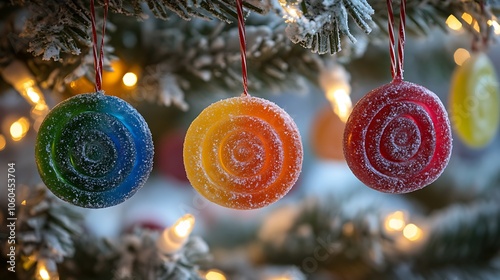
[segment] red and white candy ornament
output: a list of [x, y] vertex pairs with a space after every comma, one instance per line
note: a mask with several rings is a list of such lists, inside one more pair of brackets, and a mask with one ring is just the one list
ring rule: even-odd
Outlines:
[[403, 81], [403, 68], [405, 33], [405, 0], [401, 0], [400, 23], [398, 49], [398, 60], [396, 60], [394, 31], [394, 21], [391, 0], [387, 0], [389, 19], [389, 31], [390, 41], [392, 82], [375, 89], [366, 94], [354, 107], [345, 127], [343, 145], [346, 162], [356, 177], [369, 187], [382, 192], [393, 193], [408, 193], [422, 188], [433, 182], [440, 176], [447, 164], [451, 155], [452, 139], [450, 124], [445, 108], [439, 99], [434, 93], [422, 86], [409, 82]]

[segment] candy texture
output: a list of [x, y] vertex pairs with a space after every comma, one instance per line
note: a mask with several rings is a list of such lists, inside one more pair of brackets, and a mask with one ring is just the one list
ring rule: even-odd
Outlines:
[[369, 187], [383, 192], [394, 193], [405, 193], [414, 191], [422, 188], [436, 180], [445, 168], [450, 158], [452, 145], [451, 129], [445, 108], [436, 95], [424, 87], [408, 82], [399, 80], [394, 81], [371, 91], [356, 104], [346, 124], [344, 135], [344, 154], [349, 167], [358, 178]]
[[101, 92], [86, 94], [81, 94], [68, 99], [57, 105], [47, 116], [41, 125], [37, 137], [35, 151], [37, 167], [42, 180], [53, 193], [60, 198], [78, 206], [90, 208], [100, 208], [112, 206], [120, 203], [132, 196], [146, 181], [152, 168], [153, 146], [151, 134], [145, 120], [134, 108], [124, 101], [116, 97], [105, 95]]
[[499, 109], [500, 105], [499, 88], [497, 77], [494, 68], [487, 55], [483, 52], [474, 54], [460, 66], [458, 66], [453, 75], [450, 91], [449, 107], [452, 124], [455, 131], [459, 138], [470, 147], [479, 148], [484, 146], [491, 142], [497, 132], [500, 119], [500, 113]]
[[301, 169], [303, 153], [300, 135], [295, 124], [289, 115], [275, 104], [261, 98], [242, 96], [219, 101], [204, 109], [201, 113], [192, 123], [187, 132], [184, 144], [184, 163], [189, 181], [198, 192], [206, 198], [213, 202], [226, 207], [238, 209], [254, 209], [266, 206], [282, 198], [291, 188], [298, 178]]

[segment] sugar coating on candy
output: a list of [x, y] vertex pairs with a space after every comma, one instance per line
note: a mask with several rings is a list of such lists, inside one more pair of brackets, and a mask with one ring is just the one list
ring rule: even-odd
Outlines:
[[344, 135], [344, 155], [350, 168], [357, 177], [368, 186], [379, 191], [391, 193], [407, 193], [423, 188], [437, 179], [443, 171], [447, 164], [451, 155], [452, 141], [450, 125], [445, 108], [437, 96], [426, 88], [412, 83], [400, 80], [395, 80], [390, 83], [373, 90], [363, 97], [355, 106], [346, 124]]
[[274, 103], [261, 98], [242, 96], [219, 101], [209, 106], [193, 121], [186, 134], [184, 145], [184, 163], [189, 181], [198, 192], [211, 201], [226, 207], [238, 209], [254, 209], [266, 206], [282, 198], [291, 188], [297, 180], [301, 170], [303, 153], [300, 135], [296, 126], [291, 117]]
[[154, 151], [151, 134], [146, 122], [134, 108], [124, 101], [116, 97], [105, 95], [101, 92], [86, 94], [81, 94], [66, 100], [57, 105], [47, 116], [40, 126], [36, 142], [35, 153], [38, 170], [43, 181], [50, 190], [58, 197], [73, 204], [83, 207], [92, 208], [100, 208], [112, 206], [120, 203], [132, 196], [136, 191], [144, 185], [152, 169]]
[[449, 104], [451, 123], [456, 133], [464, 143], [471, 147], [479, 148], [485, 146], [490, 143], [497, 133], [500, 121], [500, 91], [497, 76], [493, 65], [488, 57], [484, 52], [475, 53], [454, 71], [451, 84]]

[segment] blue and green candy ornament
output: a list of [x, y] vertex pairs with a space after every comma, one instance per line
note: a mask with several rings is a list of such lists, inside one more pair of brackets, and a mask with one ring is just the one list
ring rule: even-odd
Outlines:
[[[147, 124], [138, 111], [125, 101], [117, 97], [105, 95], [102, 88], [103, 50], [104, 39], [101, 39], [99, 58], [97, 54], [97, 34], [95, 24], [94, 0], [90, 2], [93, 39], [93, 48], [96, 77], [96, 91], [92, 93], [80, 94], [61, 102], [52, 109], [41, 124], [36, 140], [35, 153], [37, 167], [42, 181], [59, 198], [75, 205], [87, 208], [104, 208], [119, 204], [131, 197], [144, 185], [152, 169], [154, 150], [151, 133]], [[104, 21], [101, 38], [104, 38], [105, 25], [109, 1], [104, 2]]]

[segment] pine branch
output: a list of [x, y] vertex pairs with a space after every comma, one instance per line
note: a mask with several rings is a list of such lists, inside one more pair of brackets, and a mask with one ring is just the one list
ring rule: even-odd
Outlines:
[[66, 53], [77, 56], [81, 54], [81, 48], [90, 46], [89, 41], [88, 27], [90, 26], [90, 19], [86, 8], [81, 1], [64, 1], [52, 0], [48, 1], [38, 0], [33, 0], [26, 4], [29, 16], [25, 24], [24, 31], [18, 36], [23, 39], [29, 42], [29, 46], [26, 50], [36, 56], [42, 55], [43, 60], [48, 60], [52, 59], [58, 61], [61, 57], [61, 53]]
[[373, 23], [371, 17], [375, 12], [365, 0], [347, 0], [335, 1], [331, 0], [329, 1], [302, 1], [300, 7], [301, 12], [298, 17], [294, 15], [299, 12], [293, 12], [293, 15], [289, 16], [289, 9], [298, 9], [298, 7], [287, 5], [274, 5], [276, 12], [283, 17], [291, 17], [287, 29], [287, 35], [292, 42], [299, 44], [308, 49], [319, 54], [323, 54], [328, 53], [333, 54], [341, 51], [341, 36], [346, 36], [352, 43], [356, 43], [356, 39], [349, 30], [348, 16], [350, 16], [358, 26], [362, 30], [367, 34], [371, 32]]
[[[390, 245], [392, 242], [379, 225], [382, 215], [373, 209], [359, 210], [353, 213], [350, 209], [341, 207], [342, 203], [332, 198], [321, 202], [314, 200], [307, 200], [298, 207], [295, 206], [276, 211], [275, 215], [270, 215], [263, 226], [259, 235], [264, 252], [263, 261], [281, 264], [293, 264], [299, 266], [305, 273], [312, 273], [309, 261], [313, 260], [318, 266], [340, 274], [352, 273], [359, 274], [370, 274], [385, 266], [385, 255], [382, 246]], [[285, 220], [287, 225], [283, 226]]]
[[[147, 18], [149, 13], [159, 19], [165, 20], [170, 19], [172, 12], [184, 20], [191, 20], [196, 18], [207, 19], [218, 19], [227, 23], [230, 23], [236, 20], [236, 0], [218, 0], [214, 1], [204, 0], [183, 0], [179, 1], [169, 0], [132, 0], [131, 3], [120, 0], [110, 0], [110, 11], [131, 16], [134, 15], [141, 19]], [[243, 6], [249, 10], [261, 14], [266, 14], [269, 10], [264, 0], [250, 0], [243, 2]]]
[[26, 199], [25, 205], [21, 207], [20, 217], [21, 223], [21, 228], [18, 236], [24, 255], [36, 255], [54, 260], [57, 262], [62, 262], [63, 258], [72, 256], [74, 252], [74, 246], [72, 238], [81, 234], [82, 230], [83, 216], [72, 208], [65, 204], [48, 192], [44, 186], [38, 186], [34, 196]]
[[[461, 16], [465, 13], [471, 15], [479, 24], [484, 33], [485, 31], [487, 22], [495, 13], [497, 16], [500, 11], [500, 2], [494, 0], [492, 1], [471, 0], [461, 1], [452, 0], [448, 1], [434, 0], [425, 1], [417, 0], [407, 0], [407, 4], [406, 8], [407, 14], [407, 32], [424, 36], [430, 32], [433, 28], [437, 27], [441, 29], [445, 32], [449, 32], [445, 23], [447, 18], [452, 14], [459, 20], [466, 31], [478, 37], [480, 31], [477, 31], [474, 27], [474, 22], [471, 24]], [[379, 30], [387, 31], [387, 6], [385, 0], [372, 0], [370, 2], [375, 11], [374, 20]], [[393, 1], [395, 17], [399, 16], [399, 1]], [[480, 3], [485, 2], [485, 10], [482, 11]]]
[[55, 270], [56, 268], [56, 263], [61, 263], [66, 259], [70, 258], [74, 255], [75, 249], [74, 240], [83, 233], [83, 217], [80, 213], [76, 211], [47, 191], [46, 186], [40, 185], [33, 189], [24, 188], [18, 197], [23, 200], [22, 205], [18, 206], [20, 210], [18, 220], [19, 225], [18, 229], [16, 246], [19, 266], [17, 270], [17, 276], [21, 279], [33, 279], [35, 264], [42, 262], [49, 265]]
[[[217, 19], [227, 22], [234, 20], [234, 0], [185, 0], [181, 1], [161, 0], [110, 0], [109, 27], [126, 30], [137, 30], [148, 45], [137, 54], [134, 62], [145, 70], [136, 95], [142, 100], [152, 100], [167, 105], [173, 104], [184, 110], [188, 107], [187, 96], [207, 92], [237, 92], [241, 90], [238, 39], [235, 25], [225, 25]], [[363, 53], [369, 40], [376, 40], [387, 27], [386, 0], [342, 0], [334, 1], [304, 0], [300, 1], [253, 0], [244, 2], [248, 11], [265, 15], [265, 17], [251, 16], [247, 18], [248, 63], [250, 87], [251, 91], [280, 90], [291, 88], [305, 88], [308, 82], [317, 83], [315, 75], [322, 61], [302, 45], [318, 53], [335, 53], [343, 49], [337, 56], [345, 58], [354, 57]], [[12, 0], [13, 5], [0, 5], [0, 13], [5, 22], [0, 40], [0, 65], [5, 65], [14, 58], [26, 61], [42, 86], [60, 92], [66, 85], [84, 75], [93, 80], [88, 0]], [[479, 0], [428, 0], [408, 0], [408, 31], [425, 35], [430, 29], [439, 26], [443, 29], [446, 18], [452, 13], [460, 20], [466, 30], [478, 36], [477, 31], [460, 16], [466, 11], [483, 24], [500, 10], [500, 2], [487, 0], [485, 13], [480, 10]], [[124, 24], [112, 26], [117, 14], [133, 17]], [[297, 6], [300, 16], [291, 19], [288, 8], [295, 3], [301, 3]], [[105, 54], [108, 62], [112, 57], [114, 45], [108, 44]], [[25, 14], [27, 22], [22, 30], [14, 30], [12, 26], [22, 26], [19, 21]], [[168, 20], [143, 22], [148, 16]], [[100, 0], [96, 12], [100, 12], [104, 1]], [[38, 57], [26, 56], [25, 51], [31, 52]], [[286, 25], [282, 16], [290, 20]], [[147, 30], [149, 26], [154, 26], [154, 30]], [[372, 28], [376, 31], [367, 36]], [[398, 6], [394, 8], [397, 14]]]
[[373, 279], [393, 279], [416, 280], [422, 279], [431, 280], [453, 279], [468, 280], [487, 280], [500, 279], [500, 269], [498, 266], [479, 264], [465, 264], [458, 266], [460, 265], [453, 265], [431, 269], [411, 269], [405, 266], [398, 269], [389, 275], [385, 275], [382, 277]]
[[439, 213], [433, 217], [432, 226], [429, 239], [423, 249], [422, 253], [417, 256], [417, 264], [421, 266], [445, 264], [454, 264], [462, 262], [469, 263], [474, 261], [479, 262], [490, 259], [493, 255], [500, 252], [500, 226], [498, 223], [500, 220], [500, 207], [497, 200], [491, 199], [484, 201], [479, 201], [471, 205], [454, 205]]
[[77, 240], [77, 250], [73, 259], [68, 259], [61, 265], [60, 270], [62, 279], [159, 279], [176, 279], [201, 280], [200, 267], [206, 267], [211, 260], [208, 246], [200, 237], [190, 236], [184, 247], [172, 255], [161, 255], [157, 248], [156, 241], [159, 236], [159, 232], [136, 228], [133, 232], [111, 239], [99, 239], [94, 236], [87, 236]]
[[[145, 57], [144, 76], [140, 81], [135, 94], [144, 100], [157, 101], [166, 105], [174, 104], [183, 109], [187, 109], [187, 104], [184, 98], [188, 93], [213, 92], [231, 92], [232, 96], [236, 92], [241, 91], [241, 67], [239, 42], [236, 38], [238, 30], [236, 26], [223, 24], [213, 21], [194, 20], [187, 22], [177, 18], [173, 18], [165, 22], [159, 21], [151, 30], [143, 31], [144, 43], [141, 47], [155, 56]], [[312, 54], [290, 43], [283, 34], [284, 26], [278, 17], [256, 17], [249, 17], [246, 24], [247, 46], [247, 58], [249, 70], [249, 88], [255, 92], [266, 90], [277, 91], [286, 88], [305, 88], [307, 80], [316, 81], [316, 74], [320, 68], [318, 59]], [[152, 42], [149, 38], [155, 38]]]

